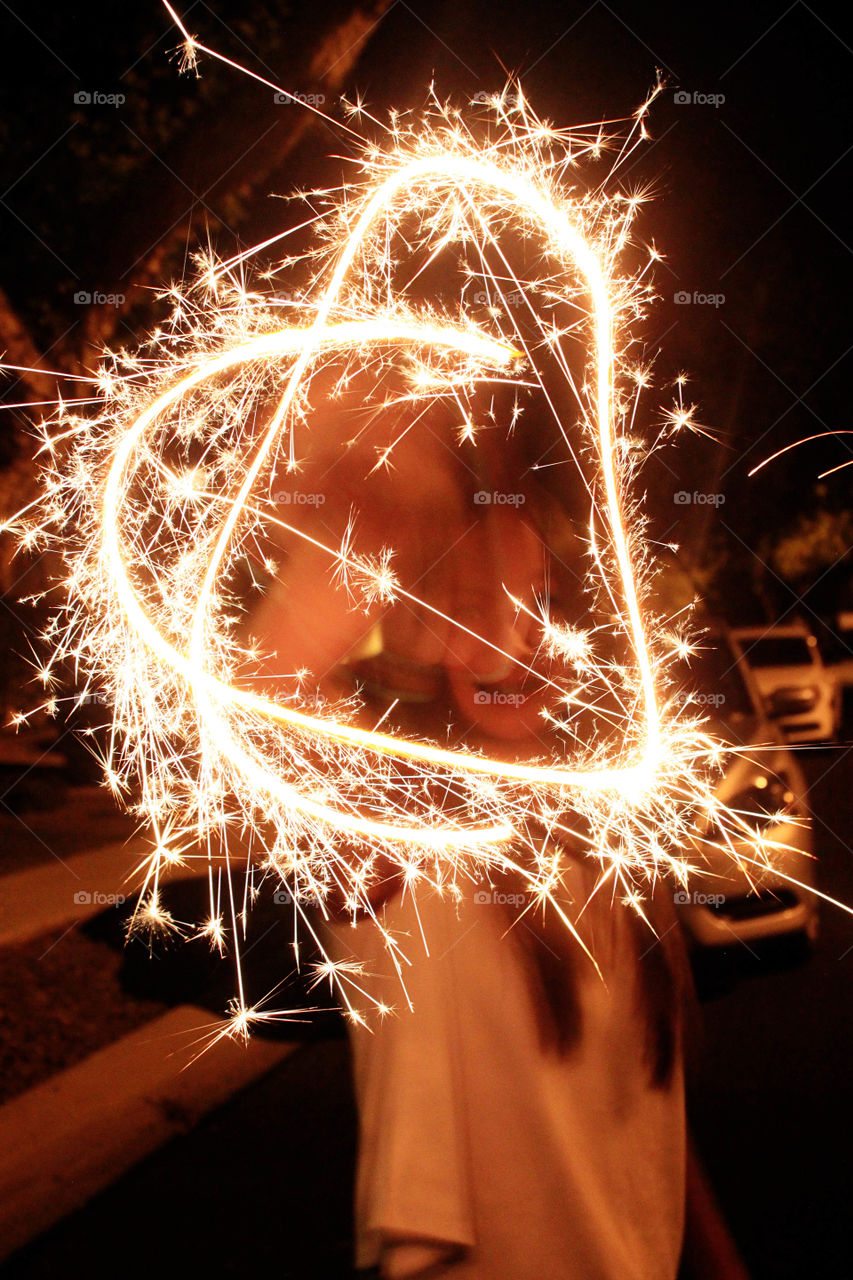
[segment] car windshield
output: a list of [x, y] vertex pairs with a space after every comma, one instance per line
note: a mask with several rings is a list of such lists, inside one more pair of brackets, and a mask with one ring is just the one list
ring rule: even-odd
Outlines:
[[699, 661], [694, 669], [696, 678], [700, 688], [696, 701], [715, 713], [717, 719], [725, 720], [734, 715], [755, 716], [755, 708], [737, 662], [727, 643], [723, 641], [711, 639], [700, 652]]
[[804, 636], [778, 636], [768, 635], [754, 641], [741, 641], [746, 658], [751, 664], [758, 667], [774, 667], [810, 665], [814, 662], [812, 650]]

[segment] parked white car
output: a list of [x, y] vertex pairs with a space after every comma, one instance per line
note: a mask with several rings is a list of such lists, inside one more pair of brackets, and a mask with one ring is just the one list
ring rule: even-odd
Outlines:
[[[815, 867], [806, 782], [802, 770], [776, 727], [765, 718], [755, 685], [731, 643], [724, 638], [712, 639], [695, 674], [701, 689], [699, 700], [715, 710], [712, 731], [739, 749], [732, 757], [715, 791], [720, 800], [747, 820], [756, 833], [755, 843], [746, 838], [735, 842], [734, 852], [742, 855], [751, 876], [740, 870], [730, 854], [715, 846], [719, 834], [708, 820], [698, 824], [693, 842], [695, 862], [704, 872], [675, 897], [687, 935], [700, 947], [718, 948], [789, 935], [814, 939], [818, 926], [817, 898], [811, 891], [815, 883]], [[774, 852], [772, 869], [763, 871], [746, 860], [755, 858], [758, 841], [768, 841], [785, 847]]]
[[841, 717], [841, 699], [839, 687], [822, 659], [816, 638], [803, 621], [783, 625], [734, 629], [731, 634], [737, 656], [745, 661], [751, 669], [767, 717], [776, 722], [792, 742], [832, 741], [836, 736]]

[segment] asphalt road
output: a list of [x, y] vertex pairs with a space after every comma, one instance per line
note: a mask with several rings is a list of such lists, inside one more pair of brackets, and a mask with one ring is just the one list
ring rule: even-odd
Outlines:
[[[355, 1118], [349, 1081], [347, 1049], [339, 1025], [327, 1019], [319, 1033], [271, 1074], [130, 1172], [82, 1211], [62, 1223], [6, 1265], [3, 1277], [156, 1275], [167, 1260], [170, 1271], [240, 1276], [267, 1265], [287, 1280], [349, 1276], [350, 1192], [355, 1146]], [[703, 1002], [704, 1033], [692, 1086], [692, 1115], [698, 1141], [720, 1197], [756, 1280], [847, 1280], [853, 1276], [850, 1241], [853, 1021], [853, 917], [827, 906], [822, 910], [821, 933], [811, 959], [784, 967], [791, 957], [732, 955], [714, 997]], [[815, 814], [821, 888], [853, 905], [853, 747], [804, 753]], [[136, 994], [155, 995], [164, 967], [129, 958], [126, 978]], [[176, 999], [198, 994], [199, 974], [183, 960]], [[223, 998], [215, 982], [207, 993], [215, 1005]]]
[[[703, 1004], [704, 1038], [693, 1093], [693, 1122], [704, 1156], [728, 1216], [755, 1275], [766, 1280], [849, 1280], [853, 1275], [853, 1231], [850, 1224], [853, 1199], [853, 998], [853, 916], [825, 904], [821, 910], [821, 932], [810, 960], [780, 972], [769, 960], [742, 955], [739, 979], [731, 989]], [[821, 890], [853, 906], [853, 747], [837, 747], [831, 750], [802, 752], [813, 808]]]

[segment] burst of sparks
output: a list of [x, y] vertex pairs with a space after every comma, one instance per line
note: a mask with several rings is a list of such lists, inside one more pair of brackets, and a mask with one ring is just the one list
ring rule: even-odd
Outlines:
[[[342, 897], [353, 917], [372, 916], [371, 892], [392, 865], [410, 893], [426, 882], [453, 897], [495, 871], [510, 870], [527, 880], [532, 902], [554, 909], [575, 930], [559, 903], [561, 839], [591, 855], [638, 913], [648, 884], [664, 873], [684, 883], [698, 814], [722, 833], [717, 848], [755, 835], [745, 818], [722, 811], [712, 796], [723, 750], [681, 700], [666, 697], [673, 658], [690, 652], [646, 604], [654, 568], [630, 485], [641, 450], [633, 430], [637, 397], [651, 375], [631, 362], [627, 327], [651, 299], [645, 266], [632, 277], [619, 267], [642, 196], [610, 190], [615, 181], [578, 189], [575, 171], [613, 145], [600, 129], [558, 130], [540, 121], [515, 85], [465, 115], [433, 97], [422, 116], [397, 114], [362, 147], [358, 176], [337, 190], [312, 193], [318, 245], [303, 261], [259, 273], [257, 290], [244, 282], [247, 253], [223, 264], [206, 255], [193, 284], [168, 290], [173, 316], [137, 353], [107, 353], [97, 377], [98, 412], [63, 403], [43, 432], [44, 500], [16, 523], [23, 547], [52, 543], [64, 553], [62, 621], [47, 627], [54, 657], [39, 672], [49, 690], [58, 660], [70, 662], [113, 708], [105, 780], [117, 796], [131, 793], [155, 840], [136, 922], [157, 931], [181, 930], [160, 902], [161, 873], [205, 843], [213, 867], [210, 917], [200, 930], [218, 950], [238, 943], [244, 922], [239, 891], [221, 892], [220, 869], [230, 878], [246, 860], [230, 853], [233, 832], [264, 853], [247, 875], [273, 878], [287, 888], [293, 913], [316, 938], [307, 907]], [[282, 532], [327, 554], [330, 575], [369, 619], [399, 600], [438, 614], [396, 575], [393, 544], [368, 555], [357, 552], [357, 516], [339, 541], [320, 539], [265, 498], [281, 475], [298, 485], [299, 459], [310, 430], [313, 380], [332, 369], [339, 392], [367, 370], [377, 383], [404, 368], [410, 409], [438, 400], [455, 407], [459, 448], [478, 449], [478, 395], [492, 384], [518, 383], [510, 430], [525, 431], [520, 394], [532, 387], [551, 418], [553, 449], [539, 468], [581, 466], [590, 503], [585, 552], [592, 627], [550, 616], [546, 600], [523, 604], [540, 630], [539, 650], [548, 660], [546, 721], [553, 733], [539, 755], [523, 762], [363, 727], [357, 697], [332, 705], [308, 687], [305, 671], [289, 674], [274, 697], [253, 689], [257, 650], [238, 639], [239, 569], [250, 558], [263, 578], [277, 569], [268, 544]], [[363, 1021], [354, 999], [386, 1016], [391, 1007], [369, 995], [360, 965], [326, 960], [316, 973], [339, 991], [352, 1020]], [[409, 283], [442, 252], [453, 256], [462, 285], [455, 302], [418, 303]], [[243, 1038], [263, 1014], [245, 1004], [237, 950], [238, 990], [228, 1034]], [[535, 273], [517, 274], [504, 244], [536, 244]], [[644, 108], [619, 143], [616, 170], [645, 136]], [[691, 427], [680, 380], [669, 428]], [[182, 27], [187, 66], [205, 48]], [[629, 656], [616, 660], [608, 646], [615, 632], [626, 640]], [[300, 292], [290, 284], [300, 266], [311, 278]], [[373, 916], [392, 956], [400, 945]], [[406, 257], [418, 267], [404, 283], [400, 266]], [[393, 445], [377, 465], [393, 465]]]

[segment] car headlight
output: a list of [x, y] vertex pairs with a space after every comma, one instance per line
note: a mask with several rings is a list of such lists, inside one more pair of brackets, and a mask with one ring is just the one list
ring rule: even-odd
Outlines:
[[775, 824], [791, 811], [795, 804], [796, 797], [785, 774], [781, 773], [777, 775], [759, 774], [754, 777], [748, 787], [743, 788], [726, 801], [727, 807], [734, 811], [736, 815], [753, 826], [761, 827]]
[[778, 824], [797, 812], [798, 800], [784, 771], [776, 774], [755, 773], [750, 779], [749, 783], [730, 795], [718, 794], [716, 802], [736, 819], [734, 833], [731, 818], [725, 822], [725, 831], [712, 816], [698, 824], [697, 834], [702, 841], [729, 846], [732, 838], [749, 839], [751, 835], [758, 837], [763, 830]]

